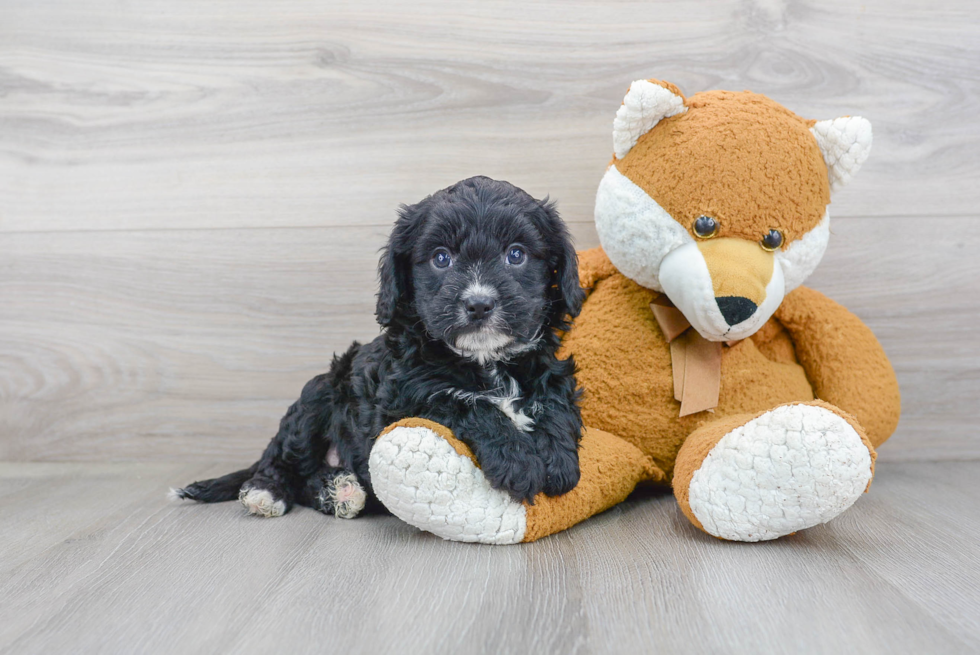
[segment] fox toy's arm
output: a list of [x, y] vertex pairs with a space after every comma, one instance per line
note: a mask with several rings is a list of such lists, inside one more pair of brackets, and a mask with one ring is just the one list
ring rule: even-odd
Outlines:
[[787, 295], [775, 315], [791, 335], [798, 360], [804, 368], [818, 398], [833, 404], [856, 417], [867, 432], [869, 439], [876, 448], [892, 434], [898, 423], [900, 411], [900, 394], [895, 373], [882, 347], [870, 329], [856, 316], [839, 304], [813, 289], [801, 287]]
[[597, 247], [587, 250], [578, 252], [578, 265], [580, 285], [588, 297], [596, 283], [618, 272], [602, 248]]

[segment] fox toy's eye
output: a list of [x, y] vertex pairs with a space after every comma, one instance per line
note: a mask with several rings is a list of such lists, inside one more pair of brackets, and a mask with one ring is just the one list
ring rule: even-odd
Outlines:
[[718, 221], [710, 217], [702, 215], [703, 216], [698, 217], [694, 223], [693, 228], [695, 235], [703, 239], [711, 238], [717, 234], [719, 227]]
[[508, 264], [515, 266], [521, 266], [526, 260], [526, 251], [520, 246], [512, 245], [508, 250], [506, 260]]
[[771, 229], [763, 238], [760, 242], [762, 248], [767, 251], [774, 251], [779, 249], [783, 242], [783, 236], [779, 230]]
[[446, 248], [439, 248], [434, 253], [431, 260], [433, 265], [434, 266], [439, 269], [444, 269], [449, 267], [452, 263], [452, 257]]

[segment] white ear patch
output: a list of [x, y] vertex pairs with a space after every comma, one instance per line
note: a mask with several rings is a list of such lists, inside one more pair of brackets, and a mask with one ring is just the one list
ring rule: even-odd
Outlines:
[[810, 130], [815, 137], [822, 153], [828, 171], [830, 186], [832, 192], [845, 185], [858, 170], [868, 157], [872, 146], [872, 127], [867, 119], [857, 116], [852, 116], [817, 122]]
[[632, 148], [641, 136], [650, 130], [661, 120], [687, 111], [683, 98], [673, 93], [664, 87], [645, 80], [639, 80], [632, 83], [614, 120], [613, 133], [614, 152], [617, 159], [622, 159]]

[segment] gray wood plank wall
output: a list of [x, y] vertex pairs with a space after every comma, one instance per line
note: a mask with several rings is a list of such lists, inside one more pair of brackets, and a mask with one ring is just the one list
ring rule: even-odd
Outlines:
[[864, 114], [875, 126], [875, 151], [855, 181], [834, 198], [831, 250], [810, 284], [848, 305], [874, 328], [897, 368], [905, 397], [900, 431], [881, 451], [881, 460], [976, 459], [980, 448], [975, 422], [980, 387], [978, 223], [980, 197], [980, 8], [975, 0], [777, 2], [348, 2], [257, 1], [221, 4], [172, 0], [126, 3], [85, 0], [0, 3], [0, 460], [248, 460], [262, 447], [305, 380], [324, 369], [332, 352], [373, 334], [374, 265], [396, 207], [477, 172], [510, 180], [536, 195], [557, 198], [581, 248], [598, 244], [590, 219], [595, 188], [611, 153], [611, 119], [631, 79], [660, 76], [689, 93], [715, 88], [762, 91], [806, 117]]

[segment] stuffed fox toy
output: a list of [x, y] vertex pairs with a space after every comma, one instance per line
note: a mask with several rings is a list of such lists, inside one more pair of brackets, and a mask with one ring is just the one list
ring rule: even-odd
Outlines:
[[763, 95], [712, 90], [686, 98], [674, 85], [653, 79], [633, 82], [613, 122], [614, 155], [599, 186], [594, 219], [602, 248], [580, 253], [580, 281], [589, 294], [577, 321], [563, 339], [563, 351], [577, 362], [585, 429], [580, 448], [581, 482], [572, 492], [553, 499], [540, 494], [533, 504], [519, 503], [489, 486], [470, 450], [444, 427], [418, 418], [402, 421], [386, 429], [372, 450], [370, 465], [375, 493], [393, 513], [409, 523], [448, 539], [489, 543], [525, 543], [565, 529], [622, 501], [640, 482], [671, 484], [680, 508], [695, 526], [718, 538], [737, 541], [769, 540], [829, 521], [850, 507], [872, 482], [876, 450], [897, 426], [900, 406], [898, 383], [885, 353], [868, 327], [839, 304], [801, 285], [820, 262], [830, 238], [828, 207], [833, 190], [846, 183], [866, 159], [871, 147], [871, 125], [861, 117], [806, 121]]

